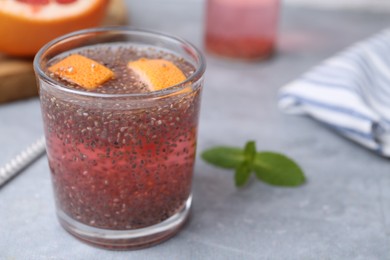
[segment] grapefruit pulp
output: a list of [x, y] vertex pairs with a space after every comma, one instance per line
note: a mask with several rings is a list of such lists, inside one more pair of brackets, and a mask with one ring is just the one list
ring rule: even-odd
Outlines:
[[0, 33], [1, 37], [0, 44], [0, 52], [10, 55], [17, 56], [32, 56], [47, 42], [57, 37], [75, 30], [98, 26], [104, 18], [108, 3], [108, 0], [2, 0], [0, 3]]

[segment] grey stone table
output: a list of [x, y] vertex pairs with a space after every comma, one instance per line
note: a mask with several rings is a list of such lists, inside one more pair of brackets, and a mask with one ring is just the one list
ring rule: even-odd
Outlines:
[[[207, 56], [208, 65], [200, 124], [199, 151], [212, 146], [223, 144], [241, 146], [249, 139], [256, 140], [259, 149], [281, 151], [296, 159], [302, 166], [308, 177], [308, 184], [298, 188], [277, 188], [254, 182], [244, 189], [238, 191], [233, 185], [231, 172], [211, 167], [200, 160], [197, 161], [193, 186], [194, 200], [191, 220], [177, 236], [155, 247], [136, 251], [107, 251], [86, 245], [73, 238], [61, 228], [56, 220], [48, 165], [45, 156], [35, 163], [0, 191], [0, 259], [231, 259], [390, 259], [390, 162], [358, 146], [307, 118], [282, 115], [276, 107], [277, 89], [314, 65], [356, 41], [372, 35], [390, 24], [390, 14], [302, 9], [285, 6], [283, 10], [278, 55], [269, 61], [253, 63], [229, 61]], [[133, 26], [163, 31], [182, 36], [201, 48], [203, 27], [203, 2], [194, 0], [133, 0], [128, 2]], [[42, 134], [42, 125], [38, 99], [31, 99], [0, 106], [0, 164], [5, 162]]]

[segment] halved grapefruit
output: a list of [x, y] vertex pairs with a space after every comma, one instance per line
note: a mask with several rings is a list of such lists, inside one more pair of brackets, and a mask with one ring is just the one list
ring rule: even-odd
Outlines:
[[0, 52], [10, 55], [17, 56], [32, 56], [47, 42], [59, 36], [76, 30], [98, 26], [103, 20], [108, 3], [108, 0], [0, 0], [0, 33], [1, 37], [0, 44]]

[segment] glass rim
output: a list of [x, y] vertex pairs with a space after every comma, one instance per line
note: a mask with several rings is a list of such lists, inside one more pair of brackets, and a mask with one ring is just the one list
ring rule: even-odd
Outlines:
[[[206, 64], [204, 56], [198, 48], [183, 38], [160, 32], [149, 30], [136, 28], [129, 26], [107, 26], [103, 27], [99, 27], [80, 30], [69, 33], [54, 39], [43, 46], [34, 57], [33, 66], [39, 80], [42, 80], [54, 88], [67, 93], [88, 97], [115, 98], [157, 98], [171, 95], [179, 92], [186, 88], [188, 83], [196, 83], [201, 79], [205, 71]], [[118, 34], [127, 35], [134, 33], [141, 35], [160, 37], [168, 40], [172, 40], [183, 45], [183, 46], [190, 47], [191, 51], [195, 53], [196, 57], [199, 61], [198, 64], [194, 64], [196, 67], [195, 71], [187, 78], [181, 82], [164, 89], [143, 93], [122, 93], [118, 94], [108, 93], [98, 93], [68, 88], [63, 84], [53, 79], [46, 74], [42, 68], [40, 63], [45, 53], [52, 47], [62, 42], [84, 34], [93, 33], [104, 33], [106, 32], [114, 32]]]

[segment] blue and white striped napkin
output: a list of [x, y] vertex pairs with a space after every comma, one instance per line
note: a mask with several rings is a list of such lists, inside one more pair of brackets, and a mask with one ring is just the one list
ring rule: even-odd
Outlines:
[[343, 135], [384, 156], [390, 157], [390, 28], [373, 37], [356, 44], [335, 56], [325, 61], [295, 81], [283, 87], [279, 93], [279, 106], [282, 111], [293, 114], [306, 114], [339, 132]]

